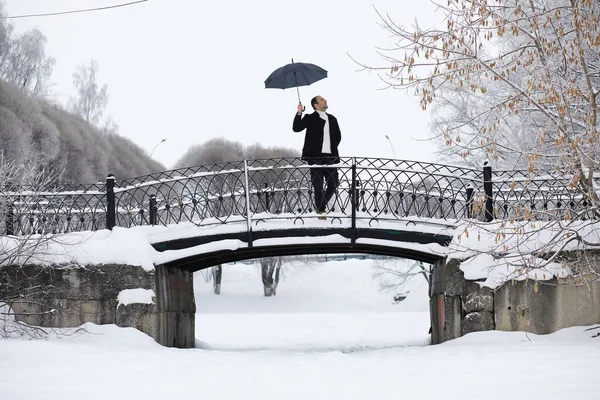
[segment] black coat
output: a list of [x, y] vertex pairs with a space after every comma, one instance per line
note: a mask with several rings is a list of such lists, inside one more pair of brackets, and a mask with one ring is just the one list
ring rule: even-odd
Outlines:
[[[292, 127], [294, 132], [300, 132], [306, 128], [305, 138], [302, 153], [302, 159], [311, 162], [311, 159], [323, 156], [322, 152], [323, 138], [323, 133], [325, 122], [316, 111], [311, 114], [307, 114], [303, 116], [296, 114]], [[339, 162], [338, 146], [341, 141], [341, 131], [337, 120], [332, 114], [327, 114], [329, 121], [329, 131], [331, 147], [331, 152], [335, 159], [333, 162]]]

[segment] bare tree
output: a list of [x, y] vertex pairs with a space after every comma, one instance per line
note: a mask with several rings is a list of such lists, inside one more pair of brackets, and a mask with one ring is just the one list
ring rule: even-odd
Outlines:
[[[442, 159], [453, 165], [460, 164], [479, 170], [490, 157], [486, 149], [475, 145], [486, 123], [486, 119], [479, 118], [480, 114], [489, 108], [497, 100], [492, 96], [494, 91], [484, 94], [474, 93], [463, 87], [453, 87], [437, 94], [432, 110], [432, 138], [439, 146], [439, 153]], [[513, 148], [528, 149], [533, 147], [531, 131], [535, 128], [529, 115], [518, 114], [510, 119], [502, 118], [502, 124], [497, 128], [500, 133], [496, 139], [503, 144], [498, 146], [497, 159], [492, 159], [493, 168], [527, 168], [527, 161], [523, 156], [523, 152], [509, 151]], [[444, 137], [443, 132], [452, 130], [459, 139], [458, 144], [453, 144]]]
[[408, 293], [406, 286], [415, 277], [422, 276], [429, 284], [431, 273], [431, 266], [427, 265], [420, 261], [407, 260], [403, 259], [391, 259], [387, 260], [375, 260], [373, 267], [373, 278], [377, 280], [381, 291], [384, 292], [391, 292], [395, 302], [399, 302], [405, 299]]
[[37, 28], [20, 34], [15, 34], [13, 25], [4, 18], [4, 2], [0, 2], [0, 79], [11, 83], [33, 95], [44, 96], [48, 94], [50, 80], [55, 62], [54, 58], [48, 56], [45, 51], [46, 39], [45, 35]]
[[[398, 26], [388, 17], [381, 15], [382, 23], [397, 39], [398, 45], [395, 50], [380, 52], [389, 66], [380, 68], [388, 71], [383, 78], [393, 87], [414, 89], [424, 110], [442, 94], [459, 90], [473, 100], [477, 97], [485, 99], [484, 105], [475, 107], [480, 111], [472, 117], [478, 131], [476, 139], [466, 141], [457, 135], [458, 126], [444, 126], [442, 134], [449, 145], [461, 147], [464, 157], [469, 157], [471, 151], [482, 150], [493, 160], [498, 159], [502, 152], [515, 152], [524, 156], [532, 169], [538, 160], [559, 161], [561, 167], [570, 167], [585, 182], [583, 171], [596, 166], [597, 112], [598, 48], [600, 44], [596, 38], [599, 4], [591, 1], [546, 0], [476, 1], [458, 0], [439, 7], [447, 21], [447, 29], [422, 29], [416, 26], [411, 29]], [[505, 136], [499, 129], [507, 121], [511, 121], [525, 113], [538, 118], [536, 131], [530, 133], [537, 147], [525, 150]], [[547, 143], [555, 143], [555, 151], [547, 154]]]
[[99, 63], [95, 60], [91, 60], [89, 64], [79, 64], [73, 74], [73, 83], [77, 92], [77, 96], [69, 98], [69, 107], [72, 112], [80, 116], [87, 122], [94, 126], [99, 127], [106, 109], [108, 101], [108, 88], [106, 84], [100, 86], [97, 80], [97, 75], [99, 71]]
[[[382, 26], [396, 39], [396, 45], [379, 51], [386, 65], [378, 67], [363, 65], [366, 69], [381, 71], [381, 76], [392, 88], [413, 89], [424, 109], [444, 98], [450, 101], [461, 97], [464, 105], [457, 113], [461, 118], [440, 123], [440, 135], [448, 146], [458, 148], [454, 153], [466, 158], [485, 155], [493, 162], [505, 160], [518, 166], [525, 165], [528, 175], [525, 180], [502, 177], [494, 184], [503, 197], [503, 204], [496, 203], [495, 215], [501, 211], [503, 221], [496, 224], [477, 224], [470, 237], [492, 237], [488, 245], [476, 247], [471, 243], [465, 251], [475, 250], [515, 256], [512, 266], [518, 270], [541, 269], [556, 261], [597, 279], [599, 274], [593, 263], [579, 262], [587, 250], [600, 248], [595, 225], [600, 215], [600, 200], [594, 176], [600, 167], [600, 145], [598, 96], [600, 92], [600, 3], [592, 0], [452, 0], [436, 6], [446, 24], [442, 29], [398, 26], [388, 15], [380, 14]], [[550, 187], [539, 188], [552, 202], [523, 197], [523, 193], [533, 193], [534, 180], [548, 179]], [[566, 207], [560, 196], [569, 199], [573, 207]], [[542, 202], [542, 207], [529, 206], [529, 202]], [[460, 115], [468, 105], [475, 106], [465, 114]], [[572, 251], [573, 257], [563, 257], [566, 250]], [[467, 227], [462, 239], [469, 235]]]
[[213, 290], [216, 295], [220, 294], [222, 275], [222, 265], [218, 265], [216, 266], [211, 268], [213, 285]]
[[176, 168], [213, 164], [243, 160], [244, 158], [244, 149], [241, 143], [231, 141], [222, 137], [211, 139], [203, 143], [191, 146], [175, 164]]
[[[50, 318], [63, 310], [61, 305], [54, 307], [48, 307], [43, 300], [57, 294], [58, 289], [50, 284], [40, 284], [36, 277], [45, 270], [37, 268], [29, 268], [30, 265], [39, 264], [47, 256], [56, 252], [57, 246], [67, 246], [62, 241], [60, 234], [46, 231], [47, 223], [40, 221], [43, 217], [37, 214], [36, 204], [40, 204], [39, 193], [54, 181], [55, 177], [36, 170], [25, 164], [17, 164], [0, 158], [0, 338], [19, 337], [39, 338], [47, 336], [48, 330], [27, 324], [23, 318], [38, 317]], [[20, 310], [23, 303], [38, 305], [40, 310], [33, 313]]]
[[276, 291], [279, 283], [280, 272], [283, 262], [283, 257], [272, 257], [268, 258], [260, 258], [261, 269], [261, 273], [262, 281], [263, 285], [264, 295], [268, 297], [276, 295]]

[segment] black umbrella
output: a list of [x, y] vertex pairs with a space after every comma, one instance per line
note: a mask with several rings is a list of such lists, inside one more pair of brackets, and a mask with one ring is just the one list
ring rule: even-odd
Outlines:
[[299, 103], [301, 104], [298, 86], [306, 86], [323, 79], [327, 77], [327, 71], [311, 63], [294, 63], [293, 58], [291, 63], [277, 69], [269, 75], [265, 82], [265, 88], [275, 88], [284, 89], [296, 87], [298, 94]]

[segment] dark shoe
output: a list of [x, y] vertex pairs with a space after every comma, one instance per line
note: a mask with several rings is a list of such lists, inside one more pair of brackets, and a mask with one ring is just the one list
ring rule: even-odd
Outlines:
[[321, 220], [325, 220], [327, 219], [324, 214], [327, 212], [323, 211], [318, 211], [317, 209], [316, 213], [319, 215], [318, 219]]

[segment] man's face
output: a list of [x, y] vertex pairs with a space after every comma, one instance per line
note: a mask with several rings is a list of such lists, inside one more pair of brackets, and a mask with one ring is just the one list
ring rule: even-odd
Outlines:
[[315, 106], [316, 110], [321, 111], [326, 111], [328, 108], [327, 100], [320, 96], [317, 96], [317, 103]]

